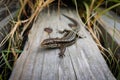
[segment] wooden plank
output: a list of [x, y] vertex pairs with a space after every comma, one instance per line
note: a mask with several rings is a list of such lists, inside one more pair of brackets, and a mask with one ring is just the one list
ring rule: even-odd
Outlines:
[[[107, 12], [106, 14], [102, 15], [98, 21], [101, 26], [100, 28], [103, 34], [107, 34], [103, 36], [109, 40], [106, 40], [110, 43], [109, 46], [114, 46], [113, 50], [116, 50], [116, 54], [115, 52], [116, 57], [120, 60], [120, 17], [118, 16], [116, 16], [118, 15], [113, 12], [111, 11]], [[116, 49], [117, 47], [117, 51]], [[112, 43], [114, 44], [111, 44]]]
[[[112, 74], [107, 66], [105, 61], [100, 53], [100, 52], [97, 46], [91, 37], [89, 33], [84, 29], [84, 25], [80, 19], [78, 17], [75, 10], [65, 9], [67, 8], [62, 8], [60, 12], [60, 15], [58, 15], [56, 10], [53, 8], [54, 9], [50, 9], [50, 14], [47, 14], [47, 11], [44, 11], [40, 14], [38, 19], [34, 24], [29, 34], [29, 39], [25, 46], [24, 50], [18, 59], [15, 65], [11, 75], [10, 80], [115, 80], [114, 76]], [[62, 35], [58, 33], [58, 30], [65, 29], [71, 29], [68, 25], [68, 23], [72, 23], [68, 19], [61, 15], [63, 13], [73, 18], [79, 22], [81, 29], [79, 33], [79, 35], [87, 36], [85, 37], [87, 38], [78, 39], [76, 43], [74, 45], [67, 47], [66, 51], [65, 52], [65, 57], [62, 59], [58, 57], [59, 49], [43, 49], [40, 45], [43, 40], [50, 37], [61, 37]], [[49, 36], [44, 30], [44, 28], [49, 27], [53, 29], [53, 31]]]

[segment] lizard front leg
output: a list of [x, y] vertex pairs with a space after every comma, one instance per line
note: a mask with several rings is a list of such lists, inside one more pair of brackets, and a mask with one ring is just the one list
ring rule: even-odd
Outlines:
[[64, 55], [66, 48], [67, 47], [61, 46], [60, 49], [59, 57], [62, 58], [64, 58], [62, 57], [66, 55]]

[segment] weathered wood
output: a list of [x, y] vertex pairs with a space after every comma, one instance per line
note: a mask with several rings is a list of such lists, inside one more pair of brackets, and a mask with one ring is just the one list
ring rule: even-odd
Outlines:
[[100, 28], [103, 34], [107, 34], [102, 36], [105, 36], [103, 37], [107, 39], [107, 42], [109, 42], [108, 46], [113, 46], [113, 50], [116, 50], [116, 54], [115, 54], [118, 59], [120, 60], [120, 17], [118, 16], [116, 16], [118, 15], [111, 11], [107, 12], [106, 14], [102, 15], [98, 21], [101, 26]]
[[[50, 10], [50, 14], [47, 14], [47, 11], [44, 11], [40, 14], [38, 19], [34, 24], [29, 34], [29, 39], [25, 46], [24, 50], [18, 59], [15, 65], [11, 75], [10, 80], [115, 80], [114, 76], [112, 74], [107, 66], [105, 61], [100, 53], [100, 52], [97, 46], [91, 37], [89, 33], [84, 29], [84, 25], [80, 19], [78, 17], [75, 10], [70, 10], [62, 8], [60, 12], [60, 15], [58, 15], [56, 10], [53, 7], [53, 10]], [[62, 59], [58, 57], [59, 49], [52, 49], [46, 50], [42, 48], [41, 47], [40, 45], [43, 40], [50, 37], [61, 37], [62, 35], [58, 33], [58, 30], [65, 29], [70, 29], [70, 28], [67, 23], [71, 23], [70, 20], [67, 19], [61, 15], [63, 13], [75, 19], [79, 22], [81, 29], [82, 30], [78, 33], [81, 35], [86, 36], [86, 38], [78, 39], [76, 43], [74, 45], [67, 47], [66, 51], [65, 52], [65, 57]], [[49, 27], [53, 29], [53, 31], [49, 36], [44, 30], [44, 28]]]

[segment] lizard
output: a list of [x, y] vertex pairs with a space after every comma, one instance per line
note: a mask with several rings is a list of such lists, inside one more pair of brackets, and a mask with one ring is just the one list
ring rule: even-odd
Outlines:
[[62, 36], [64, 37], [59, 38], [55, 37], [57, 38], [49, 38], [42, 41], [41, 46], [44, 48], [59, 48], [60, 50], [59, 57], [61, 57], [65, 56], [64, 53], [66, 49], [66, 47], [67, 47], [74, 44], [79, 36], [81, 38], [78, 34], [79, 30], [80, 30], [80, 26], [78, 22], [72, 18], [66, 15], [62, 14], [63, 16], [67, 18], [71, 21], [73, 22], [73, 24], [69, 23], [68, 25], [73, 29], [71, 30], [66, 30], [66, 29], [62, 31], [59, 31], [59, 33], [66, 33]]

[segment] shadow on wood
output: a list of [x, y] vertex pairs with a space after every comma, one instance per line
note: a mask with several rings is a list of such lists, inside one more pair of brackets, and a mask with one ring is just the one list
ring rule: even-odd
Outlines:
[[[51, 8], [50, 13], [51, 14], [47, 14], [47, 11], [45, 11], [41, 12], [38, 19], [34, 24], [29, 34], [29, 38], [28, 42], [27, 42], [23, 52], [18, 59], [14, 67], [13, 71], [11, 75], [10, 80], [115, 80], [114, 76], [112, 74], [107, 66], [105, 61], [100, 53], [100, 52], [97, 46], [91, 37], [89, 33], [84, 29], [84, 25], [80, 19], [78, 18], [77, 13], [75, 10], [70, 10], [62, 8], [60, 12], [60, 15], [58, 15], [56, 10]], [[79, 22], [81, 29], [79, 33], [79, 35], [87, 36], [85, 37], [87, 38], [78, 39], [77, 41], [74, 45], [67, 47], [66, 51], [65, 52], [65, 57], [62, 59], [58, 57], [59, 49], [51, 49], [47, 50], [43, 49], [40, 45], [43, 40], [49, 38], [49, 37], [53, 38], [57, 37], [61, 37], [62, 35], [58, 33], [58, 30], [65, 29], [72, 29], [67, 24], [72, 22], [61, 15], [61, 14], [65, 14], [73, 18]], [[49, 36], [44, 30], [44, 28], [49, 27], [53, 29], [53, 31]]]

